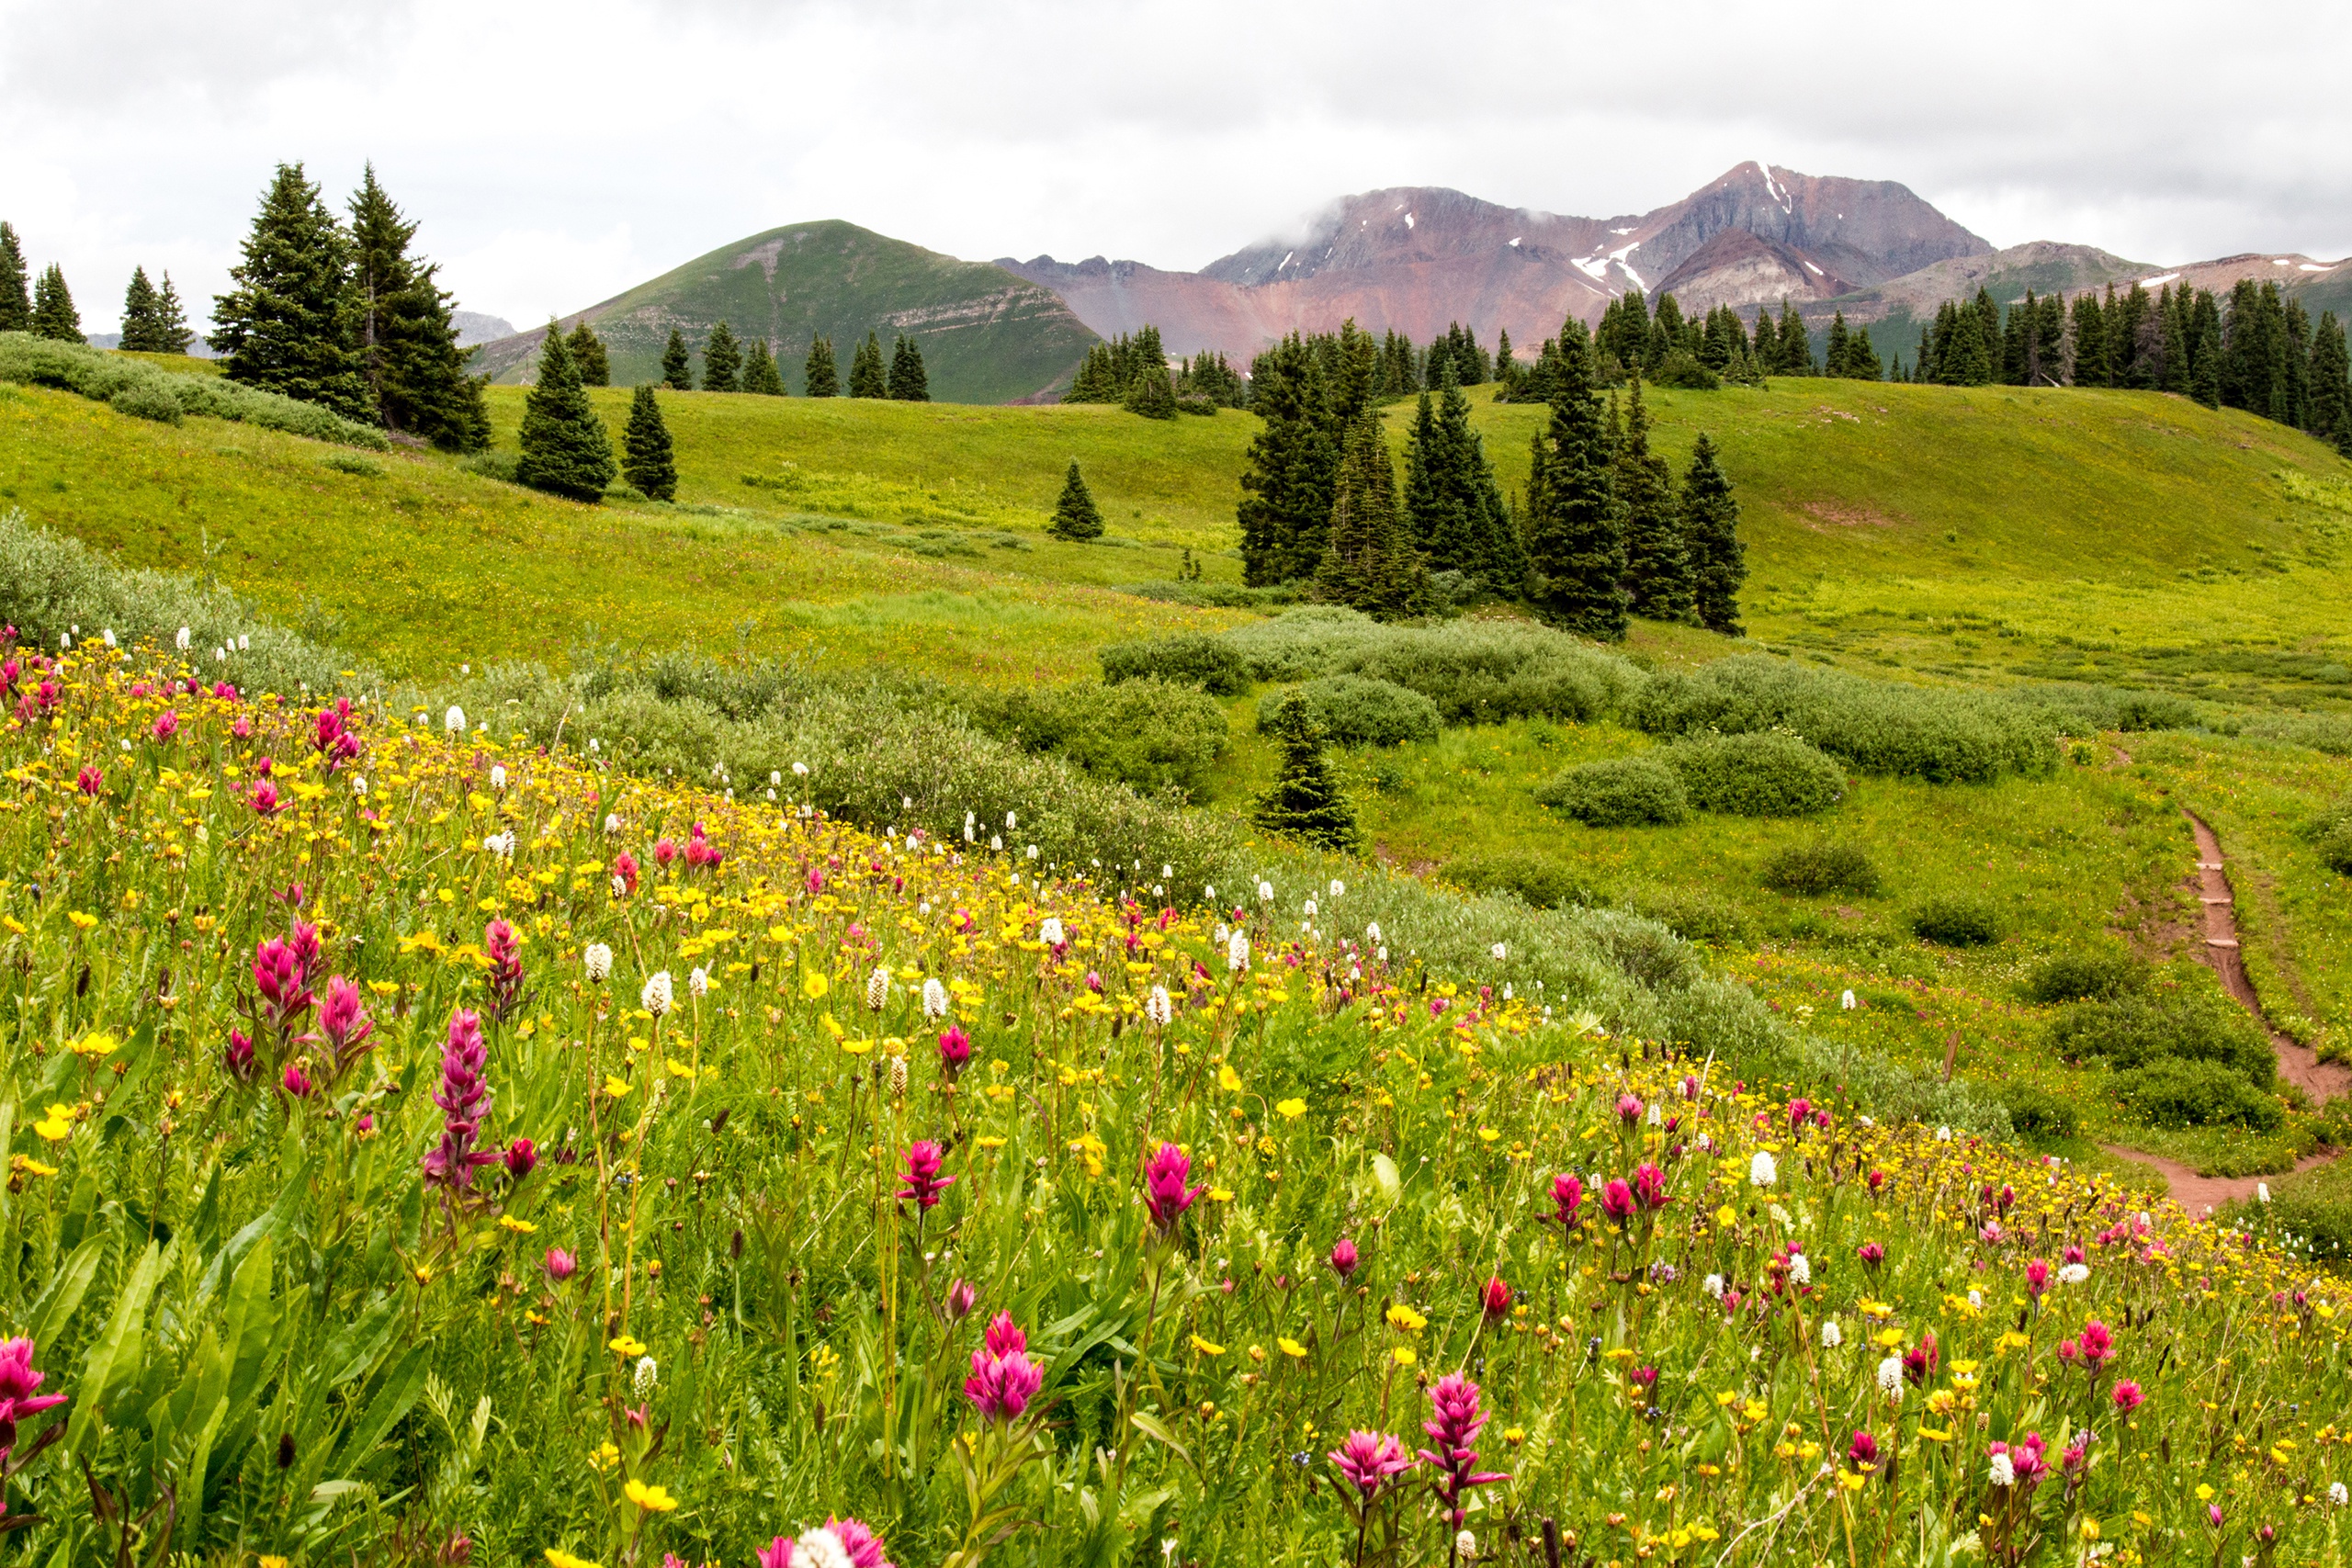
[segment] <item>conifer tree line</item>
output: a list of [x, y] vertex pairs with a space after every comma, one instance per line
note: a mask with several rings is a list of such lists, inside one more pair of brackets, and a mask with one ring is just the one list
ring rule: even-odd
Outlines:
[[118, 347], [125, 351], [184, 355], [193, 336], [169, 274], [165, 272], [161, 288], [154, 288], [141, 265], [136, 265], [125, 296]]
[[[695, 390], [778, 397], [790, 396], [778, 345], [765, 337], [740, 340], [727, 321], [712, 325], [702, 343], [700, 379], [696, 379], [694, 352], [682, 331], [673, 328], [665, 345], [660, 386], [673, 390]], [[899, 334], [887, 363], [876, 333], [871, 332], [852, 355], [847, 396], [928, 402], [927, 368], [917, 340]], [[823, 398], [843, 395], [832, 339], [821, 335], [813, 337], [802, 366], [806, 396]], [[603, 350], [596, 349], [600, 368]], [[580, 344], [571, 345], [576, 358]]]
[[1939, 308], [1904, 378], [1941, 384], [2109, 388], [2168, 391], [2212, 407], [2237, 408], [2307, 432], [2352, 455], [2352, 408], [2345, 327], [2327, 310], [2313, 324], [2305, 307], [2271, 279], [2237, 281], [2224, 302], [2209, 290], [2164, 284], [2153, 295], [2137, 281], [2127, 288], [2035, 295], [2003, 308], [1982, 288], [1972, 300], [1948, 300]]
[[477, 451], [489, 445], [489, 423], [481, 393], [488, 378], [469, 376], [452, 317], [453, 297], [437, 286], [437, 265], [412, 253], [417, 223], [402, 215], [368, 165], [345, 222], [330, 210], [300, 164], [278, 165], [231, 276], [232, 288], [214, 300], [211, 341], [230, 378], [327, 407], [339, 413], [454, 450]]
[[1384, 346], [1349, 324], [1319, 344], [1295, 333], [1257, 357], [1250, 404], [1265, 423], [1249, 449], [1238, 510], [1246, 584], [1306, 583], [1316, 597], [1389, 618], [1423, 615], [1478, 595], [1524, 602], [1552, 622], [1597, 638], [1622, 638], [1632, 616], [1692, 623], [1737, 636], [1737, 595], [1746, 573], [1735, 497], [1710, 440], [1702, 434], [1680, 479], [1650, 445], [1651, 423], [1637, 371], [1622, 403], [1613, 392], [1604, 400], [1596, 377], [1607, 350], [1574, 319], [1547, 346], [1550, 419], [1534, 438], [1529, 488], [1515, 506], [1503, 497], [1450, 355], [1442, 365], [1439, 389], [1419, 393], [1406, 443], [1402, 491], [1378, 413]]

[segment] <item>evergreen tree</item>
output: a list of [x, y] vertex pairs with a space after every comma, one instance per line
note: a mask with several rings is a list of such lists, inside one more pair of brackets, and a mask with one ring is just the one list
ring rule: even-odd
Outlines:
[[715, 324], [707, 337], [703, 353], [703, 389], [711, 392], [734, 393], [740, 390], [742, 351], [728, 322], [722, 320]]
[[1645, 374], [1654, 377], [1675, 348], [1681, 346], [1683, 322], [1679, 303], [1670, 292], [1661, 292], [1654, 307], [1648, 342], [1644, 351], [1641, 367]]
[[2079, 387], [2102, 387], [2108, 384], [2108, 362], [2104, 314], [2096, 292], [2087, 289], [2076, 296], [2072, 310], [2073, 360], [2071, 384]]
[[1501, 400], [1510, 400], [1517, 391], [1523, 369], [1516, 363], [1510, 340], [1507, 329], [1499, 330], [1494, 367], [1495, 379], [1500, 389], [1498, 395]]
[[467, 374], [468, 353], [458, 346], [453, 297], [438, 288], [435, 265], [409, 254], [416, 225], [404, 218], [377, 180], [370, 164], [351, 201], [350, 250], [351, 288], [356, 312], [356, 340], [369, 400], [385, 426], [457, 451], [480, 450], [489, 444], [489, 427], [481, 381]]
[[681, 332], [674, 327], [670, 333], [662, 362], [663, 388], [680, 391], [691, 391], [694, 388], [689, 351]]
[[1869, 328], [1865, 326], [1853, 333], [1848, 340], [1845, 363], [1838, 374], [1850, 378], [1876, 381], [1883, 378], [1883, 368], [1871, 338]]
[[1668, 463], [1649, 450], [1650, 422], [1643, 400], [1639, 377], [1631, 383], [1624, 431], [1614, 456], [1612, 483], [1623, 512], [1626, 570], [1623, 581], [1632, 613], [1654, 620], [1688, 621], [1693, 614], [1693, 573]]
[[1775, 335], [1779, 360], [1773, 368], [1783, 374], [1810, 377], [1815, 373], [1807, 331], [1791, 301], [1784, 297]]
[[650, 500], [668, 502], [675, 499], [676, 475], [672, 439], [651, 385], [639, 385], [633, 392], [630, 415], [625, 434], [622, 472], [628, 483]]
[[298, 164], [280, 164], [263, 199], [238, 265], [231, 270], [232, 288], [215, 299], [212, 345], [224, 355], [223, 370], [231, 379], [319, 404], [349, 418], [371, 422], [377, 417], [356, 333], [360, 313], [352, 284], [350, 240]]
[[2159, 296], [2162, 365], [2157, 378], [2158, 389], [2186, 396], [2189, 392], [2192, 364], [2188, 335], [2188, 290], [2185, 288], [2177, 297], [2167, 285]]
[[849, 396], [853, 398], [886, 399], [888, 395], [887, 375], [877, 335], [870, 331], [868, 337], [854, 353], [849, 378]]
[[2217, 314], [2213, 319], [2199, 321], [2192, 351], [2188, 393], [2193, 400], [2209, 408], [2219, 408], [2221, 401], [2222, 338]]
[[611, 383], [609, 355], [605, 346], [583, 316], [568, 336], [567, 345], [579, 369], [582, 385], [590, 387], [609, 387]]
[[18, 235], [11, 224], [0, 220], [0, 332], [29, 331], [31, 306], [28, 267]]
[[1768, 309], [1759, 306], [1753, 339], [1753, 354], [1759, 367], [1769, 370], [1777, 370], [1779, 366], [1779, 342], [1772, 318]]
[[1843, 320], [1842, 310], [1838, 310], [1834, 315], [1826, 344], [1825, 362], [1827, 374], [1832, 378], [1843, 377], [1846, 373], [1848, 348], [1848, 330]]
[[1247, 450], [1238, 513], [1246, 585], [1262, 587], [1306, 576], [1318, 568], [1326, 547], [1340, 444], [1321, 367], [1299, 333], [1295, 333], [1254, 361], [1251, 406], [1264, 422]]
[[1591, 385], [1592, 344], [1581, 323], [1572, 319], [1564, 326], [1548, 427], [1537, 439], [1542, 464], [1529, 489], [1527, 541], [1535, 607], [1549, 619], [1599, 640], [1619, 640], [1627, 630], [1623, 519], [1613, 491], [1602, 409]]
[[36, 284], [30, 319], [30, 329], [34, 336], [77, 344], [86, 342], [81, 331], [79, 315], [59, 265], [52, 264], [42, 271]]
[[754, 338], [752, 343], [742, 381], [742, 389], [745, 393], [779, 397], [787, 396], [787, 391], [765, 338]]
[[1140, 367], [1130, 383], [1124, 400], [1124, 407], [1132, 413], [1153, 419], [1175, 419], [1179, 413], [1175, 393], [1164, 363], [1149, 362]]
[[1691, 461], [1681, 486], [1682, 524], [1692, 573], [1696, 615], [1701, 625], [1714, 632], [1734, 637], [1745, 635], [1738, 619], [1738, 592], [1747, 574], [1744, 547], [1737, 532], [1738, 507], [1731, 483], [1719, 466], [1711, 438], [1702, 431], [1695, 441]]
[[524, 484], [583, 502], [597, 502], [615, 477], [616, 468], [609, 437], [582, 386], [563, 334], [551, 319], [544, 337], [537, 379], [527, 394], [520, 434], [521, 457], [516, 478]]
[[813, 337], [804, 366], [805, 395], [811, 398], [833, 398], [840, 394], [839, 378], [831, 342], [829, 337]]
[[[897, 339], [888, 379], [888, 395], [895, 400], [929, 401], [926, 369], [919, 344], [910, 337], [901, 336]], [[1161, 367], [1162, 382], [1166, 382], [1164, 363]], [[1170, 398], [1171, 417], [1173, 412], [1171, 393]]]
[[164, 352], [153, 347], [158, 297], [141, 265], [135, 265], [133, 276], [127, 288], [121, 317], [118, 347], [125, 352]]
[[1271, 789], [1260, 796], [1252, 818], [1257, 825], [1272, 832], [1302, 840], [1337, 852], [1352, 852], [1360, 842], [1358, 824], [1323, 748], [1324, 732], [1303, 710], [1277, 736], [1284, 750], [1282, 772]]
[[1316, 575], [1316, 595], [1326, 602], [1342, 604], [1384, 619], [1421, 611], [1427, 598], [1427, 571], [1406, 539], [1399, 522], [1394, 465], [1377, 414], [1367, 409], [1348, 427], [1336, 480], [1327, 549]]
[[1096, 404], [1118, 401], [1122, 396], [1117, 371], [1117, 352], [1113, 344], [1098, 342], [1088, 348], [1069, 388], [1060, 400], [1067, 404]]
[[153, 319], [153, 331], [155, 341], [161, 345], [156, 352], [183, 355], [187, 354], [193, 333], [187, 322], [183, 306], [167, 270], [156, 297]]
[[1102, 536], [1105, 527], [1101, 513], [1084, 480], [1078, 462], [1073, 457], [1067, 471], [1065, 485], [1057, 500], [1048, 532], [1057, 537], [1080, 542]]
[[2324, 311], [2313, 334], [2309, 374], [2309, 424], [2313, 435], [2331, 442], [2347, 456], [2352, 456], [2352, 359], [2348, 359], [2346, 331], [2333, 311]]

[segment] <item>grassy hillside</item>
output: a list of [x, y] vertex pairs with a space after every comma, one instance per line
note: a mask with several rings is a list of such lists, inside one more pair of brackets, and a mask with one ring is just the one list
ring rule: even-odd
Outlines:
[[[887, 355], [894, 334], [912, 336], [923, 349], [931, 396], [944, 401], [993, 403], [1025, 398], [1067, 382], [1095, 336], [1050, 292], [989, 265], [958, 260], [835, 220], [787, 226], [738, 240], [582, 312], [608, 344], [616, 386], [659, 380], [661, 358], [671, 331], [679, 329], [697, 355], [713, 324], [724, 320], [743, 343], [764, 336], [779, 357], [788, 387], [804, 392], [802, 364], [814, 336], [831, 336], [845, 384], [852, 350], [870, 332], [878, 332]], [[478, 362], [501, 381], [520, 380], [536, 362], [537, 334], [528, 333], [483, 346]]]

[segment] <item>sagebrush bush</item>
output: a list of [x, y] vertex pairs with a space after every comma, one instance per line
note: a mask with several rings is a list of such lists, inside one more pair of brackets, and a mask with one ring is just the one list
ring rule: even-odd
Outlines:
[[1341, 747], [1388, 746], [1436, 739], [1441, 728], [1437, 705], [1424, 694], [1387, 682], [1351, 674], [1320, 677], [1261, 700], [1257, 728], [1268, 734], [1281, 733], [1303, 716], [1320, 726], [1330, 743]]
[[1535, 799], [1566, 816], [1596, 828], [1644, 825], [1673, 826], [1687, 819], [1689, 799], [1679, 774], [1650, 756], [1599, 760], [1566, 767], [1536, 787]]
[[1183, 634], [1113, 645], [1099, 650], [1104, 682], [1114, 684], [1138, 679], [1152, 678], [1194, 686], [1214, 695], [1229, 696], [1239, 694], [1249, 689], [1250, 675], [1239, 654], [1218, 638], [1203, 634]]
[[1230, 734], [1223, 708], [1199, 688], [1148, 676], [1111, 685], [1080, 685], [983, 694], [972, 698], [970, 711], [978, 728], [1032, 752], [1049, 752], [1068, 758], [1091, 775], [1148, 792], [1174, 788], [1198, 793], [1207, 783], [1210, 769], [1227, 748]]
[[1713, 736], [1677, 741], [1652, 753], [1679, 775], [1691, 805], [1700, 809], [1737, 816], [1776, 818], [1812, 815], [1828, 809], [1841, 798], [1846, 784], [1844, 769], [1816, 748], [1797, 737], [1775, 732]]
[[2143, 990], [2149, 979], [2148, 964], [2118, 944], [2052, 954], [2030, 971], [2021, 987], [2026, 1000], [2041, 1005], [2089, 1000], [2108, 1000]]
[[1883, 889], [1882, 874], [1866, 852], [1858, 846], [1841, 841], [1821, 840], [1804, 844], [1789, 846], [1768, 858], [1760, 871], [1763, 886], [1779, 891], [1804, 896], [1843, 893], [1860, 897], [1876, 897]]
[[2211, 1061], [2169, 1058], [2118, 1075], [2113, 1087], [2127, 1110], [2152, 1125], [2171, 1129], [2234, 1124], [2259, 1132], [2275, 1132], [2284, 1122], [2284, 1111], [2278, 1101], [2222, 1064]]
[[[139, 417], [176, 423], [180, 415], [196, 415], [240, 422], [332, 443], [385, 451], [391, 445], [379, 430], [344, 418], [316, 405], [243, 386], [218, 375], [174, 372], [90, 346], [33, 337], [23, 333], [0, 333], [0, 380], [56, 388], [111, 404]], [[178, 411], [175, 415], [163, 412], [166, 400]]]
[[2056, 766], [2059, 724], [2048, 710], [1982, 692], [1883, 682], [1757, 655], [1724, 659], [1691, 674], [1668, 673], [1653, 676], [1626, 710], [1631, 724], [1654, 735], [1671, 736], [1785, 729], [1864, 771], [1941, 782], [1984, 782], [2010, 773], [2041, 774]]
[[1611, 901], [1608, 895], [1565, 863], [1534, 852], [1520, 852], [1462, 858], [1449, 863], [1443, 873], [1447, 880], [1479, 893], [1507, 893], [1539, 909], [1579, 906], [1600, 908]]
[[1241, 653], [1256, 679], [1297, 682], [1319, 675], [1357, 674], [1408, 688], [1430, 699], [1445, 725], [1498, 723], [1510, 718], [1545, 716], [1583, 722], [1616, 711], [1641, 684], [1641, 672], [1623, 657], [1526, 621], [1475, 620], [1419, 626], [1381, 624], [1351, 610], [1317, 605], [1228, 632], [1222, 639]]
[[2018, 687], [2008, 694], [2013, 701], [2055, 713], [2070, 721], [2065, 728], [2069, 734], [2087, 735], [2101, 731], [2144, 732], [2194, 728], [2200, 723], [2200, 709], [2195, 701], [2173, 694], [2089, 683], [2056, 682]]
[[2352, 715], [2335, 713], [2314, 713], [2309, 714], [2264, 716], [2246, 720], [2237, 733], [2245, 737], [2297, 745], [2336, 756], [2352, 756]]
[[1944, 896], [1929, 899], [1912, 911], [1908, 923], [1915, 936], [1941, 946], [1964, 947], [1990, 945], [2001, 940], [2001, 921], [1991, 905], [1983, 899], [1963, 896]]
[[2066, 1008], [2052, 1023], [2049, 1037], [2053, 1054], [2067, 1059], [2100, 1059], [2120, 1069], [2132, 1069], [2167, 1059], [2216, 1062], [2257, 1086], [2267, 1088], [2276, 1080], [2276, 1053], [2260, 1026], [2234, 1003], [2204, 988], [2184, 987], [2163, 996], [2119, 995], [2104, 1000], [2079, 1001]]

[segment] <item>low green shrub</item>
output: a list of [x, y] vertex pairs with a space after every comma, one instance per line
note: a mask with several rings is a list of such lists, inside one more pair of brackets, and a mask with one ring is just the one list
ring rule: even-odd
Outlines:
[[1627, 907], [1645, 919], [1654, 919], [1685, 940], [1720, 946], [1746, 943], [1753, 934], [1747, 919], [1736, 906], [1708, 895], [1685, 889], [1653, 889], [1635, 890], [1626, 900]]
[[1449, 863], [1443, 873], [1446, 879], [1477, 893], [1509, 893], [1534, 908], [1601, 908], [1610, 904], [1610, 897], [1561, 861], [1532, 852], [1520, 852], [1463, 858]]
[[1991, 906], [1982, 899], [1962, 896], [1946, 896], [1931, 898], [1911, 912], [1908, 922], [1915, 936], [1941, 946], [1966, 947], [1991, 945], [2001, 939], [2000, 920]]
[[1661, 749], [1655, 754], [1679, 776], [1692, 806], [1701, 809], [1736, 816], [1775, 818], [1812, 815], [1827, 809], [1841, 798], [1846, 784], [1844, 770], [1812, 744], [1792, 735], [1768, 732], [1716, 736], [1680, 740]]
[[[1185, 580], [1125, 584], [1117, 592], [1155, 602], [1209, 608], [1261, 609], [1298, 604], [1301, 591], [1295, 586], [1245, 587], [1240, 584]], [[1025, 543], [1000, 539], [997, 547], [1029, 548]]]
[[1806, 844], [1790, 846], [1769, 857], [1760, 874], [1764, 886], [1783, 892], [1804, 896], [1842, 893], [1859, 897], [1876, 897], [1883, 888], [1879, 870], [1864, 850], [1847, 842], [1821, 840]]
[[1204, 634], [1181, 634], [1173, 636], [1107, 646], [1098, 652], [1105, 683], [1114, 685], [1137, 679], [1153, 678], [1192, 686], [1218, 696], [1238, 695], [1249, 688], [1250, 674], [1240, 655], [1224, 641]]
[[1601, 760], [1569, 766], [1538, 786], [1534, 795], [1540, 803], [1595, 828], [1645, 825], [1673, 826], [1687, 819], [1690, 800], [1679, 774], [1649, 756]]
[[179, 400], [165, 388], [146, 382], [126, 386], [107, 399], [108, 405], [118, 412], [130, 416], [174, 425], [181, 423], [185, 412]]
[[2144, 989], [2149, 978], [2147, 964], [2119, 944], [2052, 954], [2030, 971], [2021, 987], [2026, 1000], [2040, 1005], [2114, 999]]
[[2352, 714], [2332, 713], [2263, 716], [2246, 720], [2237, 731], [2244, 737], [2296, 745], [2336, 756], [2352, 756]]
[[466, 471], [507, 483], [519, 483], [520, 453], [506, 451], [487, 451], [470, 456], [461, 460], [458, 466]]
[[1712, 390], [1719, 389], [1723, 382], [1717, 373], [1682, 349], [1678, 348], [1670, 352], [1653, 378], [1656, 385], [1681, 389]]
[[2352, 824], [2334, 829], [2317, 841], [2316, 848], [2323, 863], [2340, 874], [2352, 875]]
[[1148, 792], [1176, 788], [1196, 793], [1207, 783], [1209, 771], [1227, 747], [1230, 730], [1219, 704], [1196, 687], [1146, 676], [1112, 685], [1081, 685], [984, 694], [971, 700], [970, 713], [977, 728], [1033, 752], [1050, 752], [1069, 759], [1092, 776]]
[[2258, 1132], [2275, 1132], [2285, 1121], [2279, 1102], [2226, 1066], [2212, 1061], [2165, 1059], [2118, 1075], [2114, 1088], [2123, 1106], [2137, 1117], [2157, 1127], [2185, 1128], [2233, 1123]]
[[2201, 722], [2199, 706], [2192, 700], [2171, 694], [2087, 683], [2056, 682], [2017, 688], [2008, 694], [2016, 702], [2064, 716], [2067, 733], [2086, 736], [2102, 731], [2143, 732], [2196, 728]]
[[2005, 1090], [2004, 1099], [2012, 1125], [2020, 1136], [2046, 1140], [2069, 1139], [2079, 1134], [2081, 1119], [2075, 1106], [2065, 1100], [2030, 1085], [2015, 1085]]
[[[24, 333], [0, 333], [0, 380], [66, 389], [142, 418], [177, 423], [179, 416], [193, 415], [241, 422], [335, 444], [384, 450], [391, 445], [380, 430], [344, 418], [316, 405], [247, 387], [220, 376], [167, 371], [138, 359], [78, 344], [37, 338]], [[166, 401], [178, 411], [175, 415], [163, 412]]]
[[1320, 726], [1331, 744], [1342, 747], [1387, 746], [1437, 739], [1440, 726], [1437, 705], [1423, 694], [1392, 683], [1355, 675], [1323, 676], [1261, 700], [1257, 728], [1265, 734], [1281, 734], [1303, 716]]
[[2160, 996], [2118, 995], [2109, 999], [2076, 1001], [2052, 1021], [2049, 1037], [2053, 1053], [2069, 1060], [2100, 1059], [2120, 1069], [2132, 1069], [2172, 1059], [2213, 1062], [2264, 1089], [2275, 1082], [2276, 1053], [2258, 1024], [2231, 1000], [2202, 988], [2183, 987]]
[[1546, 716], [1582, 722], [1615, 711], [1641, 686], [1642, 673], [1625, 659], [1549, 628], [1520, 620], [1465, 620], [1430, 626], [1386, 625], [1343, 607], [1310, 606], [1228, 632], [1222, 639], [1243, 656], [1253, 677], [1265, 682], [1299, 682], [1317, 676], [1351, 673], [1405, 687], [1430, 699], [1445, 725], [1498, 723], [1517, 717]]

